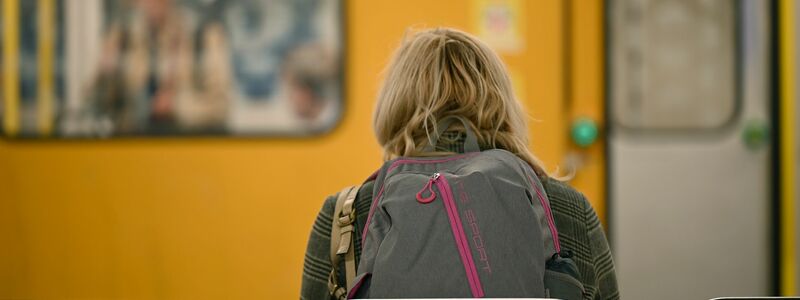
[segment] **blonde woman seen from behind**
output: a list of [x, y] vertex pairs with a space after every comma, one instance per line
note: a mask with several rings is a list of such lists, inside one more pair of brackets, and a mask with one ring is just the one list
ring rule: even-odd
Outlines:
[[[583, 299], [619, 299], [613, 262], [607, 241], [597, 215], [585, 197], [566, 184], [550, 177], [541, 163], [529, 149], [526, 114], [514, 94], [507, 70], [498, 56], [486, 45], [471, 35], [454, 29], [436, 28], [421, 31], [408, 35], [394, 54], [379, 93], [373, 119], [374, 132], [387, 161], [401, 157], [450, 156], [464, 152], [468, 136], [465, 132], [472, 131], [480, 150], [501, 149], [508, 151], [529, 165], [538, 177], [547, 195], [562, 249], [572, 249], [572, 258], [579, 272], [578, 278], [584, 288]], [[326, 198], [314, 225], [308, 242], [302, 278], [301, 299], [328, 299], [342, 296], [342, 292], [331, 294], [332, 289], [338, 286], [347, 286], [345, 274], [347, 259], [331, 258], [331, 234], [338, 194]], [[355, 216], [353, 235], [354, 262], [357, 267], [361, 253], [362, 232], [367, 220], [372, 202], [377, 193], [372, 177], [353, 192]], [[458, 122], [448, 128], [438, 128], [437, 124], [449, 116], [461, 117], [468, 131]], [[335, 277], [337, 282], [329, 282], [333, 259], [336, 263], [338, 272]]]

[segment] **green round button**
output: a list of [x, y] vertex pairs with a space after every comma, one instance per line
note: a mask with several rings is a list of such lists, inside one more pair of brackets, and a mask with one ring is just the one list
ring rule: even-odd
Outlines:
[[594, 143], [597, 139], [598, 135], [598, 129], [596, 124], [593, 120], [586, 118], [579, 118], [573, 122], [571, 129], [571, 136], [574, 143], [581, 147], [587, 147]]
[[757, 150], [762, 148], [768, 143], [769, 137], [769, 129], [767, 125], [760, 121], [754, 120], [749, 120], [745, 125], [743, 131], [743, 138], [744, 142], [748, 149], [753, 150]]

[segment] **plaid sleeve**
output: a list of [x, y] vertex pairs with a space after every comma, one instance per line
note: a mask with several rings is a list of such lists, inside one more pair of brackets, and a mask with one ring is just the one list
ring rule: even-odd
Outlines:
[[[330, 236], [333, 216], [338, 194], [334, 194], [326, 199], [312, 227], [305, 255], [300, 298], [308, 300], [325, 299], [331, 299], [328, 289], [328, 278], [332, 268], [330, 257]], [[355, 201], [356, 219], [355, 232], [360, 233], [366, 222], [371, 203], [374, 181], [369, 181], [361, 186]], [[354, 240], [356, 268], [360, 260], [361, 234], [354, 234]], [[344, 276], [341, 272], [339, 284], [344, 285], [343, 281]], [[344, 270], [344, 263], [340, 262], [339, 270]]]
[[332, 268], [330, 258], [330, 236], [332, 221], [332, 216], [334, 211], [336, 200], [335, 196], [330, 196], [325, 201], [312, 227], [308, 242], [304, 260], [301, 288], [300, 299], [314, 300], [319, 299], [330, 299], [327, 283], [329, 274]]
[[600, 222], [593, 208], [585, 196], [565, 183], [551, 178], [543, 178], [543, 183], [549, 198], [553, 215], [557, 227], [562, 248], [572, 250], [574, 255], [573, 259], [577, 266], [581, 276], [580, 280], [584, 286], [585, 291], [584, 299], [615, 299], [619, 298], [613, 262], [607, 241]]
[[592, 258], [594, 266], [596, 285], [597, 290], [593, 299], [620, 299], [613, 259], [610, 250], [608, 242], [601, 224], [597, 215], [593, 208], [584, 197], [584, 212], [586, 224], [588, 231], [589, 242], [591, 246]]

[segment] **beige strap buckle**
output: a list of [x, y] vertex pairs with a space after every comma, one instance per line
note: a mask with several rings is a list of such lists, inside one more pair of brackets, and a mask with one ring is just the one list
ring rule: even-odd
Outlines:
[[338, 225], [342, 227], [349, 225], [351, 225], [355, 220], [355, 211], [353, 210], [352, 209], [348, 215], [341, 215], [345, 213], [344, 211], [341, 212], [339, 217], [337, 221]]

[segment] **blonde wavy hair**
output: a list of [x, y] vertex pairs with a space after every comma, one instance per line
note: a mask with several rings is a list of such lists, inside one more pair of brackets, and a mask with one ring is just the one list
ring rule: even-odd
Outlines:
[[[539, 176], [546, 176], [543, 165], [532, 153], [528, 147], [528, 136], [526, 114], [514, 94], [508, 73], [500, 58], [485, 44], [473, 36], [458, 30], [446, 28], [437, 28], [419, 31], [406, 37], [394, 54], [386, 72], [378, 97], [373, 119], [375, 135], [384, 152], [384, 159], [388, 160], [401, 156], [419, 156], [434, 155], [443, 153], [426, 153], [422, 150], [431, 142], [431, 136], [435, 134], [437, 121], [451, 115], [461, 116], [467, 120], [481, 147], [501, 148], [513, 153], [531, 165]], [[456, 126], [449, 130], [463, 130], [463, 126]]]

